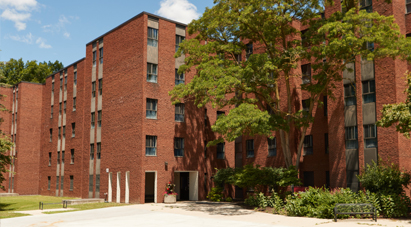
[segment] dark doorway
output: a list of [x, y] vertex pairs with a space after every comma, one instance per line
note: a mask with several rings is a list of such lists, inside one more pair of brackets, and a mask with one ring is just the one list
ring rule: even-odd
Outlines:
[[156, 200], [154, 200], [155, 192], [155, 173], [153, 172], [146, 172], [145, 177], [145, 203], [152, 203]]
[[189, 200], [189, 172], [181, 172], [180, 175], [180, 200], [184, 201], [185, 200]]

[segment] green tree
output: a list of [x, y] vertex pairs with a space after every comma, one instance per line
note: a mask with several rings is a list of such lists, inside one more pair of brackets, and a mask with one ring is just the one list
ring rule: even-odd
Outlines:
[[[179, 73], [187, 73], [195, 69], [197, 75], [188, 83], [178, 85], [169, 93], [174, 104], [180, 102], [193, 100], [199, 109], [209, 103], [214, 108], [230, 107], [229, 115], [220, 117], [211, 129], [223, 137], [208, 144], [213, 145], [223, 140], [232, 141], [242, 135], [261, 135], [272, 136], [273, 131], [278, 131], [286, 166], [295, 165], [298, 169], [306, 131], [313, 121], [312, 113], [315, 106], [322, 105], [322, 96], [326, 95], [333, 100], [333, 90], [341, 84], [342, 77], [341, 72], [346, 69], [346, 65], [357, 56], [370, 60], [388, 57], [405, 59], [407, 51], [411, 50], [410, 43], [400, 31], [392, 16], [383, 16], [376, 13], [368, 13], [364, 10], [359, 10], [358, 2], [343, 1], [349, 10], [345, 13], [337, 12], [322, 20], [320, 13], [324, 10], [322, 1], [313, 0], [214, 0], [215, 6], [207, 9], [199, 19], [191, 22], [188, 27], [188, 31], [194, 38], [184, 40], [175, 56], [186, 55], [185, 62], [179, 69]], [[295, 93], [302, 89], [310, 94], [308, 109], [304, 111], [295, 106]], [[299, 69], [300, 63], [305, 60], [311, 62], [312, 74], [310, 82], [300, 86], [303, 75]], [[298, 28], [300, 25], [310, 27], [302, 34]], [[240, 61], [238, 56], [245, 52], [247, 58]], [[298, 131], [298, 138], [293, 141], [291, 135]], [[372, 43], [376, 44], [374, 49], [364, 47]], [[291, 150], [291, 144], [297, 144], [297, 149]], [[296, 153], [295, 164], [292, 157]], [[328, 0], [328, 5], [334, 1]]]
[[45, 82], [46, 77], [54, 72], [61, 70], [63, 68], [63, 64], [59, 61], [51, 62], [38, 62], [34, 60], [32, 61], [27, 61], [25, 64], [21, 58], [19, 60], [11, 59], [7, 62], [0, 62], [0, 70], [2, 74], [0, 78], [0, 83], [8, 84], [13, 85], [22, 81], [41, 83]]
[[[8, 164], [9, 166], [12, 162], [12, 158], [9, 154], [10, 151], [13, 145], [13, 144], [9, 138], [1, 131], [0, 132], [0, 188], [4, 190], [5, 190], [4, 186], [2, 184], [3, 181], [5, 181], [5, 173], [9, 172], [9, 170], [7, 170]], [[0, 111], [3, 112], [8, 112], [4, 105], [0, 103]], [[4, 100], [4, 95], [0, 95], [0, 100]], [[0, 118], [0, 125], [3, 121], [3, 118]]]

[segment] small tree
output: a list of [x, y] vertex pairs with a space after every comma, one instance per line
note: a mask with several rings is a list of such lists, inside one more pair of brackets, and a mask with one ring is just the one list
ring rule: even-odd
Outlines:
[[387, 195], [398, 195], [404, 192], [404, 188], [407, 188], [411, 181], [411, 176], [409, 172], [403, 171], [400, 170], [399, 166], [393, 163], [390, 165], [380, 159], [378, 164], [373, 161], [371, 165], [367, 164], [365, 171], [358, 175], [358, 179], [363, 187], [371, 192]]
[[[12, 158], [8, 153], [12, 149], [13, 144], [9, 138], [1, 131], [0, 132], [0, 188], [4, 190], [5, 190], [5, 188], [2, 184], [5, 180], [4, 173], [10, 172], [7, 168], [9, 164], [10, 166], [12, 162]], [[8, 112], [4, 105], [0, 103], [0, 111], [3, 112]], [[0, 100], [4, 100], [4, 95], [0, 95]], [[3, 118], [0, 118], [0, 124], [4, 121]]]

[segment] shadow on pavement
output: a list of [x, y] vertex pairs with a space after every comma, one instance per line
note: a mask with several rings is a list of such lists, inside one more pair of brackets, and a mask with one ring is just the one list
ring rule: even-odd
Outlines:
[[212, 202], [202, 201], [200, 202], [185, 202], [183, 206], [179, 206], [179, 204], [174, 205], [174, 207], [178, 207], [184, 210], [189, 211], [195, 211], [202, 212], [206, 213], [210, 215], [222, 215], [229, 216], [244, 215], [248, 215], [254, 212], [254, 211], [244, 209], [239, 205], [232, 203], [224, 203]]

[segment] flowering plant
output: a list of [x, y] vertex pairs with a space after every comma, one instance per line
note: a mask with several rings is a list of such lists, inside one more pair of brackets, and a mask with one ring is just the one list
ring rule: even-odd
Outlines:
[[164, 193], [162, 194], [167, 195], [165, 194], [170, 195], [178, 195], [176, 194], [178, 193], [174, 192], [175, 184], [173, 184], [170, 182], [169, 181], [166, 185], [166, 189]]

